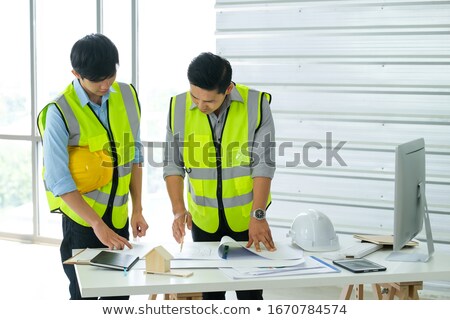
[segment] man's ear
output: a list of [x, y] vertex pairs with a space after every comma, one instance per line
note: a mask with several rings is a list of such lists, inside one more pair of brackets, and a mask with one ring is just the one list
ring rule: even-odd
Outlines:
[[226, 94], [230, 94], [234, 87], [234, 83], [232, 81], [228, 87], [226, 91]]
[[78, 79], [81, 79], [82, 78], [80, 74], [74, 70], [72, 70], [72, 74]]

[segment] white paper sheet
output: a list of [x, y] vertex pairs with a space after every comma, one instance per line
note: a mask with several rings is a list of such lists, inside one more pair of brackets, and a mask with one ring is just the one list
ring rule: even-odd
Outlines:
[[276, 267], [291, 266], [301, 264], [305, 259], [289, 260], [276, 260], [260, 258], [258, 259], [236, 259], [202, 260], [171, 260], [171, 269], [181, 269], [204, 268], [221, 268], [244, 267]]
[[222, 251], [224, 246], [229, 246], [228, 258], [230, 258], [230, 254], [232, 254], [233, 248], [241, 248], [263, 258], [275, 260], [295, 260], [303, 258], [303, 250], [297, 246], [293, 245], [290, 240], [280, 241], [275, 241], [275, 245], [278, 250], [272, 251], [267, 250], [264, 245], [261, 245], [261, 251], [257, 252], [254, 246], [247, 248], [246, 247], [247, 242], [240, 242], [236, 241], [230, 237], [224, 236], [221, 240], [219, 248], [219, 252]]
[[300, 275], [324, 273], [329, 273], [340, 272], [340, 270], [333, 266], [315, 257], [307, 256], [302, 263], [296, 265], [277, 267], [243, 267], [221, 268], [219, 269], [232, 279], [242, 279], [266, 277], [274, 277], [285, 276]]
[[[284, 241], [274, 242], [278, 250], [271, 252], [262, 247], [262, 252], [258, 252], [253, 248], [245, 248], [247, 242], [240, 242], [236, 241], [230, 237], [223, 237], [220, 242], [186, 242], [183, 247], [183, 251], [179, 253], [179, 246], [169, 245], [164, 247], [175, 257], [171, 262], [171, 268], [219, 268], [223, 267], [227, 268], [234, 267], [277, 267], [298, 265], [304, 262], [303, 255], [303, 250], [298, 247], [292, 245], [290, 241]], [[227, 255], [223, 254], [227, 246]]]
[[289, 241], [276, 241], [275, 244], [277, 250], [272, 252], [267, 250], [262, 244], [261, 247], [261, 251], [258, 253], [254, 247], [246, 248], [247, 242], [236, 241], [230, 237], [226, 236], [221, 239], [220, 243], [216, 242], [186, 242], [183, 247], [183, 251], [179, 252], [177, 247], [167, 249], [174, 256], [174, 260], [238, 260], [268, 259], [273, 260], [297, 260], [303, 258], [303, 250], [300, 248], [294, 245]]

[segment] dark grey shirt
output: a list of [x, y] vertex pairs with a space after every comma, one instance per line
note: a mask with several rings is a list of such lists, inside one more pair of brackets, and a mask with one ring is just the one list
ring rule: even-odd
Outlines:
[[[259, 128], [255, 134], [253, 143], [253, 147], [251, 151], [257, 161], [252, 164], [252, 177], [264, 177], [273, 178], [275, 170], [275, 131], [274, 124], [269, 104], [267, 100], [263, 99], [261, 119], [261, 123]], [[166, 149], [164, 153], [164, 162], [163, 175], [164, 179], [168, 176], [174, 175], [185, 176], [185, 172], [183, 168], [177, 165], [174, 160], [174, 154], [177, 154], [177, 145], [170, 127], [170, 115], [169, 113], [166, 131]], [[208, 115], [210, 121], [212, 126], [215, 142], [220, 139], [225, 120], [226, 110], [231, 107], [231, 101], [238, 101], [243, 102], [241, 95], [235, 87], [225, 99], [219, 110], [219, 117], [214, 112]], [[192, 109], [197, 107], [194, 103], [190, 108]], [[168, 150], [167, 146], [171, 146]]]

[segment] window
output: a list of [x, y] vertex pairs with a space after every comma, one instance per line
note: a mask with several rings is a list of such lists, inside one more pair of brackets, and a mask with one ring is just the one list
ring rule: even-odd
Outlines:
[[[36, 89], [37, 103], [36, 108], [38, 112], [70, 84], [73, 79], [72, 69], [70, 61], [70, 54], [73, 44], [79, 39], [88, 34], [96, 32], [96, 2], [91, 0], [80, 0], [70, 7], [70, 14], [66, 14], [67, 10], [67, 2], [55, 0], [48, 0], [44, 1], [36, 1]], [[38, 204], [38, 236], [43, 237], [60, 239], [62, 234], [59, 214], [50, 213], [46, 199], [41, 171], [42, 165], [42, 152], [38, 152], [39, 165], [36, 173], [39, 193], [37, 198]], [[42, 146], [39, 141], [37, 146], [40, 151]], [[84, 17], [82, 24], [79, 17]], [[29, 211], [30, 217], [33, 211]]]
[[[0, 135], [4, 134], [13, 135], [30, 135], [31, 131], [30, 129], [31, 113], [29, 112], [30, 100], [30, 91], [29, 87], [30, 79], [29, 20], [29, 16], [28, 1], [22, 0], [11, 2], [2, 2], [0, 5], [0, 30], [14, 30], [14, 32], [2, 32], [2, 46], [0, 64], [0, 70], [2, 70], [2, 77], [0, 77]], [[10, 12], [14, 12], [13, 16]]]
[[[1, 165], [0, 176], [0, 232], [12, 234], [31, 234], [33, 230], [32, 189], [31, 180], [31, 141], [21, 141], [23, 136], [29, 137], [31, 133], [30, 92], [29, 84], [30, 80], [29, 19], [28, 1], [21, 0], [10, 3], [1, 2], [0, 7], [0, 30], [14, 30], [14, 32], [2, 32], [2, 46], [0, 62], [0, 69], [2, 73], [0, 80], [0, 161]], [[16, 13], [13, 15], [9, 14], [12, 9]]]
[[117, 71], [117, 81], [131, 83], [132, 75], [132, 59], [131, 54], [132, 50], [131, 23], [132, 19], [131, 6], [131, 0], [109, 0], [107, 1], [103, 1], [103, 31], [102, 33], [109, 37], [115, 44], [119, 52], [119, 67]]
[[174, 95], [188, 90], [187, 69], [191, 60], [200, 53], [204, 51], [215, 52], [215, 13], [213, 0], [203, 0], [187, 1], [180, 0], [174, 1], [159, 2], [157, 6], [151, 1], [140, 1], [139, 6], [139, 92], [142, 112], [141, 138], [146, 144], [143, 190], [144, 211], [150, 227], [149, 236], [159, 240], [164, 237], [172, 239], [171, 229], [172, 211], [162, 176], [162, 146], [161, 142], [165, 140], [166, 124], [170, 99]]
[[[146, 148], [143, 189], [144, 213], [150, 225], [150, 235], [158, 236], [158, 232], [171, 238], [170, 226], [161, 226], [160, 221], [171, 221], [170, 204], [162, 177], [162, 152], [161, 145], [165, 138], [165, 125], [170, 97], [188, 89], [186, 70], [191, 59], [202, 51], [215, 51], [215, 12], [213, 0], [173, 1], [164, 2], [138, 1], [138, 16], [133, 16], [132, 1], [114, 0], [103, 1], [101, 12], [97, 12], [97, 0], [80, 0], [70, 4], [56, 0], [36, 1], [19, 0], [0, 4], [0, 29], [15, 31], [2, 33], [4, 48], [0, 54], [0, 66], [3, 76], [0, 80], [0, 159], [2, 164], [0, 194], [0, 234], [16, 235], [29, 238], [61, 239], [60, 215], [49, 212], [42, 180], [42, 148], [36, 126], [36, 114], [73, 80], [70, 62], [70, 52], [75, 41], [88, 34], [97, 32], [97, 27], [115, 43], [119, 51], [120, 63], [117, 80], [130, 83], [137, 78], [137, 87], [142, 109], [142, 121], [141, 138], [144, 144], [154, 146]], [[138, 37], [135, 49], [131, 38], [132, 23], [138, 21]], [[138, 48], [138, 74], [133, 74], [133, 52]], [[30, 35], [30, 20], [34, 28]]]
[[31, 143], [26, 141], [6, 140], [0, 140], [0, 162], [2, 165], [0, 172], [0, 178], [2, 182], [0, 185], [0, 232], [14, 233], [19, 234], [31, 234], [33, 230], [32, 188], [31, 177], [32, 173], [31, 156]]

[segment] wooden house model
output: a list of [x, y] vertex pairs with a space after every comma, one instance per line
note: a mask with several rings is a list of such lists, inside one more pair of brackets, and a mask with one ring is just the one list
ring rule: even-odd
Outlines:
[[145, 256], [146, 272], [161, 273], [166, 273], [170, 272], [170, 260], [174, 257], [162, 246], [157, 246], [148, 252]]

